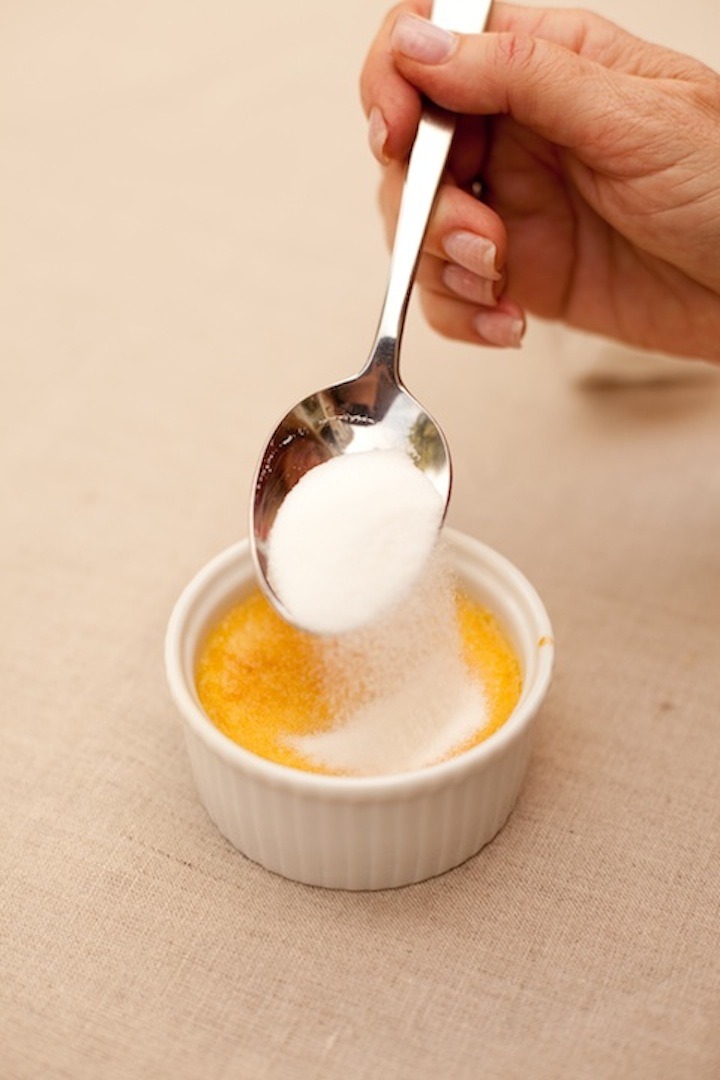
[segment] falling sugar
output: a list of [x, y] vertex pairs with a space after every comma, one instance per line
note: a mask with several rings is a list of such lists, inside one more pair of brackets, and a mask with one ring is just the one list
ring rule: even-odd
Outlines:
[[449, 556], [440, 542], [435, 548], [415, 586], [402, 603], [364, 629], [326, 640], [323, 644], [325, 679], [335, 704], [335, 719], [331, 729], [290, 739], [290, 745], [308, 759], [335, 772], [356, 775], [380, 775], [421, 768], [444, 759], [470, 743], [487, 722], [487, 704], [481, 683], [471, 676], [464, 662], [455, 601], [455, 585]]

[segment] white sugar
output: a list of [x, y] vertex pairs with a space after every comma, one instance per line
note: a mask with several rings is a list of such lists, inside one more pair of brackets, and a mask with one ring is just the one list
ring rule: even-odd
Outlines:
[[463, 660], [454, 597], [454, 584], [447, 557], [439, 547], [433, 554], [420, 581], [402, 604], [368, 628], [325, 641], [325, 678], [337, 710], [332, 729], [293, 739], [291, 745], [307, 758], [334, 771], [355, 775], [380, 775], [428, 766], [463, 748], [487, 722], [487, 706], [481, 684], [470, 675]]
[[370, 623], [404, 598], [422, 571], [438, 536], [444, 509], [442, 499], [426, 477], [403, 452], [390, 449], [340, 455], [308, 471], [284, 499], [271, 530], [268, 551], [268, 579], [294, 622], [313, 633], [340, 634]]

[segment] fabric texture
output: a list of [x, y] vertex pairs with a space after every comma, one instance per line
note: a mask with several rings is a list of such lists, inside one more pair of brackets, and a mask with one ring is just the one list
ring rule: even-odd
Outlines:
[[[228, 1080], [432, 1080], [436, 1079], [709, 1080], [720, 1075], [720, 723], [720, 380], [717, 369], [678, 367], [677, 382], [581, 389], [558, 361], [559, 331], [532, 325], [524, 349], [510, 355], [452, 344], [433, 336], [413, 310], [404, 348], [404, 380], [446, 428], [456, 467], [450, 523], [501, 550], [530, 577], [549, 608], [557, 638], [557, 671], [537, 732], [530, 771], [516, 811], [494, 842], [455, 872], [411, 888], [375, 894], [327, 892], [284, 881], [246, 860], [219, 836], [197, 801], [162, 669], [162, 639], [172, 604], [193, 571], [245, 532], [250, 480], [261, 443], [284, 410], [306, 393], [360, 368], [371, 340], [387, 267], [356, 84], [361, 61], [385, 3], [244, 5], [228, 2], [9, 0], [0, 11], [0, 351], [2, 751], [0, 755], [0, 1076], [5, 1080], [122, 1080], [141, 1077]], [[718, 48], [718, 13], [699, 0], [678, 31], [650, 2], [634, 0], [631, 27], [686, 48]]]

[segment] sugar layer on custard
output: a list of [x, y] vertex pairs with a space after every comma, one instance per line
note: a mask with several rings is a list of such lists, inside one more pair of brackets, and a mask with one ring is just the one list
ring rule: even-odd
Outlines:
[[463, 751], [482, 741], [505, 722], [517, 703], [521, 688], [520, 664], [493, 616], [446, 580], [439, 585], [436, 565], [409, 599], [384, 620], [360, 632], [325, 639], [306, 634], [287, 624], [257, 592], [233, 608], [209, 634], [198, 663], [196, 681], [201, 702], [210, 719], [235, 742], [269, 760], [304, 770], [349, 775], [379, 775], [423, 767]]

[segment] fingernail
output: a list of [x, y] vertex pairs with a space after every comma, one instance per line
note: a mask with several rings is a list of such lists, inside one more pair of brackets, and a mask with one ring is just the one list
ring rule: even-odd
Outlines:
[[385, 150], [388, 134], [388, 129], [383, 114], [379, 107], [373, 106], [371, 109], [368, 120], [368, 139], [371, 151], [380, 164], [386, 165], [390, 162]]
[[399, 16], [394, 25], [391, 36], [391, 47], [411, 59], [424, 63], [438, 64], [448, 59], [457, 46], [458, 40], [456, 35], [416, 15], [405, 13]]
[[482, 305], [491, 306], [497, 302], [493, 289], [493, 282], [461, 267], [453, 264], [447, 264], [442, 270], [442, 279], [447, 288], [460, 297]]
[[520, 346], [525, 329], [524, 321], [522, 319], [499, 312], [479, 312], [474, 319], [474, 325], [477, 332], [488, 344], [501, 347], [511, 347], [516, 348]]
[[456, 230], [447, 235], [442, 242], [444, 251], [454, 262], [478, 275], [496, 281], [500, 279], [501, 275], [496, 269], [497, 247], [493, 242], [486, 238], [464, 230]]

